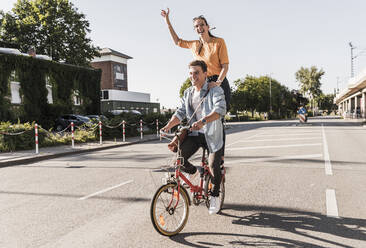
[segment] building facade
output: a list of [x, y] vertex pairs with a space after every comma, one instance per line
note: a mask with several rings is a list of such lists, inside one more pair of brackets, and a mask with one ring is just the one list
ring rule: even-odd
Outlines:
[[366, 67], [360, 74], [355, 77], [351, 78], [348, 83], [348, 87], [338, 94], [336, 95], [335, 102], [338, 106], [339, 113], [346, 118], [362, 118], [366, 119]]
[[150, 94], [137, 92], [128, 91], [128, 84], [127, 61], [132, 58], [132, 57], [108, 48], [104, 48], [100, 51], [101, 57], [97, 57], [92, 60], [91, 65], [95, 68], [102, 70], [101, 89], [101, 113], [112, 112], [118, 110], [136, 110], [142, 113], [156, 113], [160, 112], [160, 103], [152, 103], [150, 100]]

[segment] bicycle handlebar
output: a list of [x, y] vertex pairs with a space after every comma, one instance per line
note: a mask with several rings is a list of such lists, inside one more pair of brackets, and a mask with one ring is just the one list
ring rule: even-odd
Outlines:
[[180, 135], [182, 131], [186, 129], [190, 130], [192, 128], [189, 126], [182, 126], [182, 127], [178, 129], [178, 130], [173, 133], [168, 133], [161, 130], [160, 131], [160, 135], [168, 137], [172, 137]]

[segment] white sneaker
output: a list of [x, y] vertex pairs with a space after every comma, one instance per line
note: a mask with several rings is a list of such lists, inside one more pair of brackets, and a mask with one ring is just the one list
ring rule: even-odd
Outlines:
[[215, 214], [219, 212], [220, 208], [220, 202], [219, 197], [211, 197], [210, 201], [209, 214]]

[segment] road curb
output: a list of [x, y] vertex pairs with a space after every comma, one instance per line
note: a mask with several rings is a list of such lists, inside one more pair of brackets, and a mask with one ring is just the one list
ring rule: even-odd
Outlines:
[[62, 152], [53, 154], [41, 155], [35, 155], [34, 157], [30, 157], [11, 160], [10, 161], [0, 162], [0, 168], [9, 167], [13, 166], [29, 164], [41, 161], [60, 157], [78, 154], [86, 153], [95, 151], [99, 151], [103, 150], [116, 148], [126, 146], [142, 143], [145, 143], [151, 141], [155, 141], [161, 139], [158, 137], [154, 137], [156, 138], [149, 138], [141, 141], [141, 140], [134, 141], [122, 144], [111, 145], [85, 149], [72, 151]]

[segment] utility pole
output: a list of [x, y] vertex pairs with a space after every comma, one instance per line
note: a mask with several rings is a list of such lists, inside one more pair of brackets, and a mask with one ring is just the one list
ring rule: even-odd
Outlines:
[[[366, 49], [362, 48], [358, 48], [354, 46], [353, 46], [351, 42], [349, 42], [349, 45], [351, 49], [351, 78], [355, 77], [354, 76], [354, 59], [360, 56], [365, 55], [366, 51]], [[355, 55], [354, 56], [354, 51], [352, 50], [357, 49], [358, 53]]]
[[271, 98], [272, 100], [271, 86], [271, 77], [269, 77], [270, 87], [270, 92], [269, 90], [270, 94], [270, 114], [272, 111], [272, 102]]
[[355, 77], [354, 76], [354, 74], [353, 61], [355, 57], [353, 55], [353, 50], [356, 48], [351, 44], [353, 43], [349, 42], [349, 45], [351, 49], [351, 78]]
[[271, 73], [268, 75], [267, 76], [269, 80], [269, 96], [270, 94], [269, 101], [269, 116], [271, 115], [272, 111], [272, 92], [271, 88], [272, 88], [271, 86], [272, 82], [271, 82], [272, 80], [271, 79], [272, 73]]

